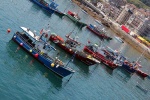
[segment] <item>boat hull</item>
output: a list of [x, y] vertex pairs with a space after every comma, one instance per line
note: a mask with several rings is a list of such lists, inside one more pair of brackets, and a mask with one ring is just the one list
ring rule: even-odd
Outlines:
[[88, 25], [87, 24], [82, 22], [81, 22], [75, 18], [68, 14], [65, 15], [74, 22], [76, 22], [74, 23], [80, 27], [84, 27]]
[[[42, 4], [37, 0], [30, 0], [39, 6], [43, 8], [49, 12], [49, 13], [53, 14], [55, 12], [59, 13], [61, 12], [57, 11], [57, 9], [50, 7], [47, 5]], [[47, 2], [47, 4], [48, 4], [48, 3]]]
[[[58, 65], [54, 65], [52, 68], [51, 64], [54, 63], [53, 61], [46, 58], [35, 50], [30, 46], [27, 44], [28, 43], [24, 41], [20, 36], [20, 35], [15, 33], [13, 36], [12, 40], [13, 40], [18, 44], [20, 45], [22, 42], [23, 45], [19, 47], [21, 47], [25, 50], [31, 55], [34, 57], [35, 57], [35, 54], [38, 54], [38, 57], [36, 59], [49, 69], [56, 74], [62, 78], [67, 76], [75, 72], [71, 71], [71, 69], [64, 68], [63, 66], [55, 67]], [[32, 50], [32, 52], [29, 51]]]
[[142, 71], [138, 69], [134, 69], [129, 66], [130, 65], [124, 64], [121, 66], [130, 73], [135, 73], [139, 76], [144, 78], [148, 76], [148, 74], [143, 72], [144, 71]]
[[94, 52], [90, 50], [86, 45], [83, 50], [86, 52], [87, 52], [92, 55], [94, 56], [92, 57], [94, 57], [98, 60], [105, 64], [107, 66], [111, 68], [112, 69], [114, 69], [118, 67], [118, 66], [111, 61], [106, 59], [103, 55], [97, 52]]
[[144, 78], [148, 76], [148, 74], [141, 71], [142, 70], [137, 69], [136, 72], [136, 74]]
[[137, 71], [133, 68], [131, 68], [129, 64], [127, 64], [123, 63], [121, 67], [125, 69], [127, 72], [132, 73], [132, 74], [136, 72]]
[[104, 34], [99, 34], [101, 33], [97, 32], [88, 25], [86, 28], [88, 29], [100, 38], [103, 39], [111, 40], [112, 38], [109, 37]]
[[[87, 65], [89, 66], [92, 65], [96, 64], [97, 62], [94, 61], [86, 57], [82, 56], [80, 50], [79, 52], [78, 50], [76, 54], [75, 53], [76, 52], [76, 51], [71, 49], [65, 46], [65, 43], [59, 43], [61, 42], [57, 43], [56, 43], [59, 47], [63, 49], [63, 50], [71, 55], [74, 55], [75, 54], [75, 57], [77, 59], [83, 62]], [[55, 43], [56, 40], [58, 40], [55, 36], [51, 35], [50, 38], [51, 41]]]

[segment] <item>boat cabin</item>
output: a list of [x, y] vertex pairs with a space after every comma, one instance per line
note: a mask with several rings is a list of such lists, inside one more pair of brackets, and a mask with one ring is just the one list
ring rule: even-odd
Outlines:
[[51, 1], [51, 3], [49, 4], [44, 0], [38, 0], [40, 3], [48, 7], [55, 9], [57, 8], [58, 4], [54, 3], [56, 2]]
[[67, 40], [65, 41], [65, 45], [66, 44], [72, 48], [75, 48], [80, 45], [80, 43], [76, 41], [76, 38], [72, 38], [68, 35], [66, 35]]
[[68, 14], [78, 20], [80, 20], [80, 17], [78, 16], [79, 15], [74, 12], [68, 11]]

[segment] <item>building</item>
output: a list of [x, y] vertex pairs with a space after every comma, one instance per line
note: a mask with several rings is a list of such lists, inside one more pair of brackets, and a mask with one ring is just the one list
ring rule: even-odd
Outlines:
[[117, 19], [117, 18], [120, 14], [122, 10], [122, 8], [120, 8], [120, 9], [109, 4], [105, 3], [103, 3], [103, 5], [101, 7], [101, 11], [104, 13], [106, 13], [104, 14], [111, 18], [115, 20]]
[[129, 19], [126, 24], [127, 25], [128, 25], [131, 30], [135, 32], [137, 32], [137, 31], [144, 23], [146, 17], [145, 13], [146, 15], [145, 11], [142, 11], [138, 9], [136, 9], [135, 8], [134, 13]]
[[105, 3], [101, 6], [101, 10], [105, 15], [109, 15], [111, 9], [111, 5], [107, 3]]
[[127, 2], [126, 0], [109, 0], [109, 4], [115, 7], [120, 8], [122, 7], [120, 6], [125, 6]]
[[150, 39], [150, 19], [147, 18], [142, 26], [139, 28], [138, 33], [139, 35], [143, 37], [148, 37], [146, 38]]
[[91, 0], [91, 2], [95, 7], [97, 4], [98, 0]]
[[137, 8], [135, 6], [131, 4], [127, 4], [123, 9], [122, 11], [116, 20], [116, 22], [120, 24], [121, 25], [125, 25], [130, 18], [131, 16], [134, 12], [134, 10]]
[[116, 20], [122, 11], [123, 10], [121, 6], [121, 8], [113, 7], [112, 7], [110, 11], [109, 16], [110, 17], [114, 20]]

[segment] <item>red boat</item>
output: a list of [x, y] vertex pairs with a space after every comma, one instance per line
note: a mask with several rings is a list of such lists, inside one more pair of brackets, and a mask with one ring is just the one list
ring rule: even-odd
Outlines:
[[78, 16], [79, 15], [74, 12], [68, 11], [67, 14], [73, 17], [74, 18], [76, 19], [74, 20], [80, 20], [80, 17]]
[[81, 61], [90, 66], [91, 65], [95, 65], [93, 64], [101, 63], [96, 59], [94, 58], [90, 55], [89, 55], [82, 51], [77, 51], [76, 48], [77, 45], [79, 45], [81, 44], [68, 36], [66, 36], [67, 38], [67, 40], [65, 41], [59, 36], [55, 34], [52, 34], [49, 39], [50, 40], [56, 44], [65, 51], [72, 55], [76, 54], [75, 55], [75, 59], [76, 58]]
[[[147, 77], [148, 75], [148, 74], [140, 70], [140, 69], [137, 69], [142, 67], [139, 63], [136, 62], [135, 64], [133, 65], [133, 63], [131, 63], [129, 60], [127, 65], [125, 64], [119, 66], [120, 66], [124, 67], [124, 69], [126, 69], [129, 73], [135, 73], [141, 77], [145, 78], [145, 77]], [[103, 50], [105, 52], [106, 55], [110, 55], [110, 52], [111, 50], [109, 51], [105, 49]], [[124, 61], [124, 63], [128, 60], [125, 60], [126, 58], [120, 55], [121, 59], [120, 60], [122, 59]], [[133, 66], [131, 68], [129, 68], [127, 66]], [[114, 51], [111, 51], [114, 52]], [[126, 67], [125, 67], [126, 66]], [[137, 67], [136, 66], [137, 66]]]
[[148, 76], [148, 74], [143, 72], [144, 71], [142, 71], [138, 69], [136, 69], [136, 74], [144, 78]]
[[77, 26], [81, 26], [82, 27], [87, 26], [87, 24], [83, 22], [80, 21], [80, 16], [79, 18], [78, 14], [74, 13], [75, 12], [68, 11], [66, 15], [66, 16], [72, 20]]
[[98, 29], [97, 31], [96, 27], [91, 24], [87, 26], [87, 30], [88, 29], [91, 31], [100, 38], [102, 39], [111, 40], [112, 38], [108, 36], [103, 33], [101, 33]]
[[95, 52], [93, 48], [90, 48], [93, 46], [85, 46], [83, 50], [86, 52], [87, 52], [92, 55], [92, 56], [100, 61], [109, 67], [113, 69], [117, 68], [118, 66], [118, 65], [114, 63], [111, 59], [107, 58], [104, 52], [104, 51], [101, 50], [101, 53], [100, 53], [96, 51]]

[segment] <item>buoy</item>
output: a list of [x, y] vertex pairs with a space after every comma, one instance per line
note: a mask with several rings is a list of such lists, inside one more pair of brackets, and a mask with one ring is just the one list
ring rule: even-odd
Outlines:
[[42, 51], [40, 53], [42, 56], [44, 52]]
[[16, 37], [17, 36], [14, 36], [14, 40]]
[[29, 51], [31, 54], [32, 50], [32, 49], [30, 49]]
[[20, 46], [23, 46], [23, 43], [20, 43]]
[[7, 29], [7, 33], [10, 33], [12, 31], [9, 29]]
[[34, 57], [37, 58], [39, 58], [37, 57], [39, 56], [37, 52], [35, 55], [34, 53]]
[[51, 67], [54, 67], [55, 64], [53, 63], [51, 63]]

